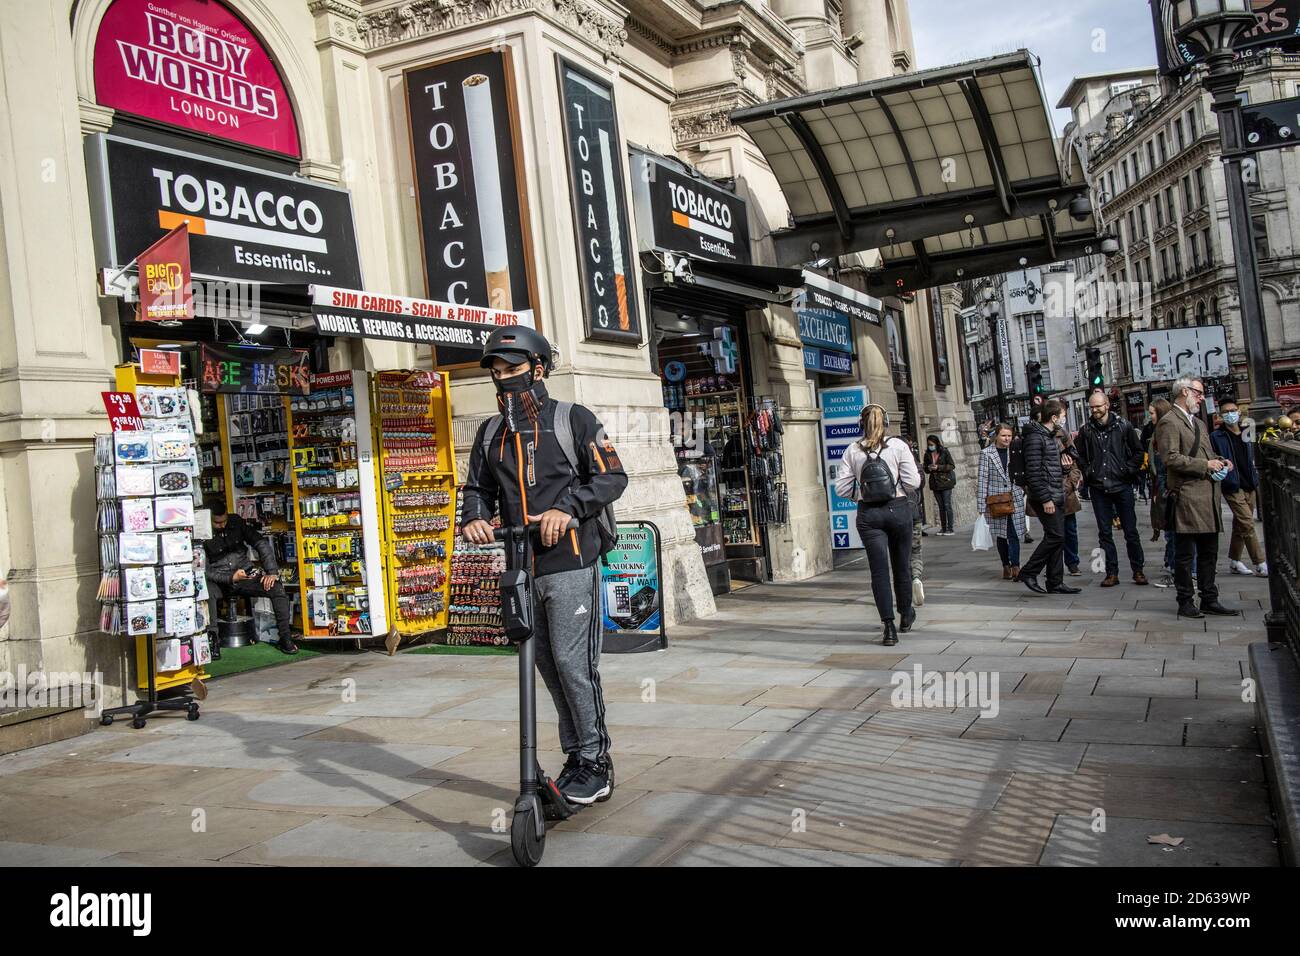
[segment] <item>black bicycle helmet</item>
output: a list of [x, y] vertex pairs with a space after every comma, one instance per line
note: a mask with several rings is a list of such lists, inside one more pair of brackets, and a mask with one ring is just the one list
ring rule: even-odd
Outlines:
[[493, 332], [485, 343], [480, 365], [485, 368], [490, 367], [494, 359], [499, 357], [516, 364], [533, 357], [539, 359], [548, 374], [553, 368], [553, 357], [552, 348], [548, 340], [534, 329], [521, 325], [502, 327]]

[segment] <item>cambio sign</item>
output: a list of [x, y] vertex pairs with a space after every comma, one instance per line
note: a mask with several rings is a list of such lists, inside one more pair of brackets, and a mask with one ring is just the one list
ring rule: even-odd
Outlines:
[[103, 17], [95, 42], [95, 93], [100, 105], [158, 120], [189, 130], [296, 157], [301, 153], [290, 101], [274, 64], [250, 29], [222, 4], [207, 0], [116, 0]]
[[122, 266], [183, 220], [189, 223], [192, 272], [197, 276], [244, 281], [299, 284], [326, 281], [354, 288], [362, 284], [350, 200], [347, 191], [302, 179], [102, 134], [87, 138], [87, 163], [93, 193], [102, 205], [96, 217], [97, 241], [102, 266]]

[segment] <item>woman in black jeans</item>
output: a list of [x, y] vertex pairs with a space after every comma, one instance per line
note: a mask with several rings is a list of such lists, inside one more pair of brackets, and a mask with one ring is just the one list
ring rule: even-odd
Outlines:
[[929, 476], [929, 485], [938, 505], [941, 525], [939, 535], [951, 537], [954, 533], [954, 520], [952, 496], [956, 483], [955, 464], [950, 452], [944, 447], [940, 437], [936, 434], [928, 435], [927, 448], [923, 456], [924, 470]]
[[[865, 406], [860, 421], [861, 438], [846, 449], [841, 461], [835, 488], [840, 495], [858, 502], [857, 527], [866, 551], [871, 572], [873, 596], [883, 624], [883, 645], [895, 645], [898, 641], [898, 630], [908, 632], [917, 616], [912, 602], [911, 585], [912, 507], [907, 493], [921, 487], [921, 478], [910, 447], [900, 438], [885, 436], [889, 417], [882, 405]], [[869, 461], [875, 461], [887, 467], [890, 488], [886, 488], [884, 500], [877, 502], [864, 501], [860, 479]], [[895, 600], [900, 615], [897, 629], [895, 625]]]

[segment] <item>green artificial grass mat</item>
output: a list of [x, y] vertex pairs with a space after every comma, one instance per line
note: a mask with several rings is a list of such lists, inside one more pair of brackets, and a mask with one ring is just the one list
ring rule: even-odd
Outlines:
[[284, 655], [275, 644], [257, 643], [238, 648], [222, 648], [222, 659], [213, 661], [205, 666], [209, 678], [217, 678], [253, 670], [276, 666], [319, 656], [323, 652], [310, 650], [299, 644], [299, 652], [294, 655]]

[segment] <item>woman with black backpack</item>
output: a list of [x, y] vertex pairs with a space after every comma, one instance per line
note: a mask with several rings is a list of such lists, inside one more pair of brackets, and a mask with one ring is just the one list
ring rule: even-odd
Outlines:
[[[911, 559], [913, 511], [909, 493], [920, 487], [922, 480], [910, 447], [901, 438], [885, 436], [889, 424], [888, 413], [881, 405], [872, 404], [864, 407], [860, 420], [861, 438], [846, 449], [841, 461], [835, 488], [840, 495], [858, 502], [857, 527], [865, 548], [871, 573], [873, 596], [883, 624], [883, 645], [898, 644], [898, 631], [908, 632], [916, 618], [911, 587]], [[895, 602], [899, 612], [899, 623], [895, 627]]]

